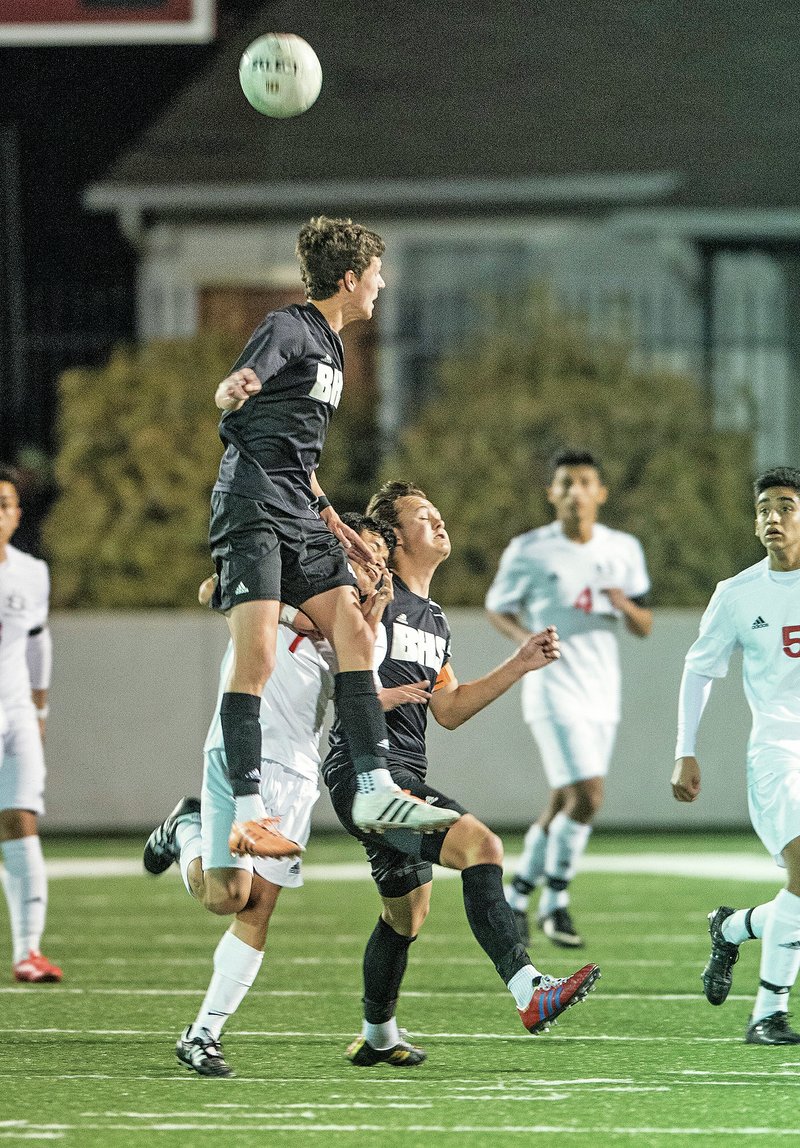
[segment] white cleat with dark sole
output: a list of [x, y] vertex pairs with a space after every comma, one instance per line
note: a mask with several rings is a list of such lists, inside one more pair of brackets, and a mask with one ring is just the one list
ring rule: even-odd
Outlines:
[[458, 811], [435, 807], [405, 792], [398, 787], [378, 789], [370, 793], [357, 793], [352, 808], [352, 817], [356, 827], [379, 833], [394, 829], [406, 829], [421, 833], [430, 833], [448, 829], [461, 815]]

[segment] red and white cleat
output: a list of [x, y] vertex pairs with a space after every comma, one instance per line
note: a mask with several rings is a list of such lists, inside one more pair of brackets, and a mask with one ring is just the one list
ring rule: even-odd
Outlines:
[[45, 956], [38, 952], [30, 951], [27, 957], [14, 964], [12, 969], [15, 980], [19, 982], [36, 983], [50, 983], [61, 982], [63, 975], [61, 968], [52, 964]]
[[304, 851], [302, 846], [286, 837], [275, 828], [276, 818], [263, 818], [265, 819], [233, 823], [228, 843], [232, 855], [263, 857], [276, 859], [300, 856]]
[[526, 1009], [518, 1009], [522, 1022], [528, 1031], [535, 1035], [546, 1031], [566, 1009], [584, 1000], [600, 976], [600, 970], [597, 965], [588, 964], [567, 978], [557, 978], [545, 975], [535, 984], [532, 998]]

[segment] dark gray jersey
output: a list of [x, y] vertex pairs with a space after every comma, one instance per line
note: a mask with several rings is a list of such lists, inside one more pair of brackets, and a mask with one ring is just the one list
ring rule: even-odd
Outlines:
[[[395, 573], [394, 578], [394, 599], [384, 612], [382, 623], [386, 631], [386, 653], [377, 670], [383, 688], [406, 685], [427, 679], [433, 689], [441, 670], [450, 660], [450, 628], [444, 612], [436, 602], [412, 593]], [[405, 703], [385, 713], [389, 739], [389, 759], [401, 762], [424, 779], [427, 766], [426, 749], [427, 705]], [[322, 771], [348, 757], [348, 747], [337, 718], [331, 731], [329, 753]]]
[[337, 408], [342, 392], [344, 359], [342, 341], [313, 303], [285, 307], [268, 314], [250, 339], [231, 371], [250, 366], [262, 383], [262, 392], [248, 399], [240, 410], [223, 414], [218, 431], [225, 446], [215, 490], [229, 492], [270, 504], [284, 512], [302, 518], [316, 517], [316, 503], [309, 479], [316, 468], [333, 411]]

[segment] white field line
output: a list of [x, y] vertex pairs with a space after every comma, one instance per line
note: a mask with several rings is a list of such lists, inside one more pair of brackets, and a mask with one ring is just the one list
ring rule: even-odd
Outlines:
[[[722, 1126], [704, 1127], [665, 1127], [651, 1126], [550, 1124], [530, 1125], [406, 1124], [400, 1129], [394, 1125], [345, 1123], [336, 1124], [305, 1121], [301, 1124], [294, 1121], [290, 1123], [260, 1123], [259, 1130], [264, 1132], [277, 1131], [293, 1133], [302, 1139], [310, 1134], [350, 1133], [391, 1134], [401, 1131], [403, 1135], [414, 1133], [429, 1135], [474, 1134], [489, 1137], [547, 1134], [557, 1135], [640, 1136], [716, 1136], [740, 1139], [747, 1136], [781, 1137], [800, 1136], [800, 1128]], [[231, 1132], [232, 1125], [227, 1123], [186, 1122], [176, 1123], [158, 1120], [151, 1123], [129, 1124], [116, 1123], [44, 1124], [19, 1123], [20, 1130], [37, 1136], [87, 1131], [166, 1132]]]
[[[648, 853], [591, 855], [584, 857], [580, 869], [586, 872], [711, 878], [784, 884], [786, 874], [767, 856], [732, 853], [687, 853], [678, 854], [668, 853]], [[47, 861], [47, 870], [49, 879], [144, 876], [142, 865], [138, 859], [109, 858], [77, 858]], [[334, 864], [308, 864], [303, 867], [304, 877], [310, 881], [358, 881], [371, 879], [366, 862]], [[437, 867], [436, 880], [458, 877], [458, 872]], [[506, 857], [505, 868], [512, 871], [520, 859], [515, 856]]]
[[[186, 988], [99, 987], [78, 988], [63, 986], [49, 985], [43, 990], [42, 986], [15, 985], [0, 987], [0, 995], [32, 995], [40, 997], [66, 996], [72, 995], [156, 998], [189, 997], [197, 996], [198, 989]], [[626, 1001], [699, 1004], [705, 999], [698, 993], [627, 993], [605, 991], [590, 997], [592, 1002], [611, 1003]], [[322, 990], [266, 989], [251, 988], [247, 997], [282, 999], [323, 999], [333, 997], [352, 998], [352, 989], [327, 989]], [[464, 999], [464, 993], [460, 991], [432, 990], [408, 990], [403, 993], [403, 999], [437, 1000]], [[469, 992], [470, 999], [508, 999], [501, 990], [478, 990]], [[726, 998], [730, 1001], [752, 1001], [752, 995], [739, 995], [732, 993]]]
[[[718, 1044], [742, 1044], [741, 1035], [726, 1037], [699, 1037], [647, 1035], [571, 1035], [559, 1032], [559, 1034], [546, 1037], [545, 1043], [554, 1040], [559, 1043], [567, 1041], [614, 1043], [660, 1044], [671, 1043], [707, 1045]], [[1, 1028], [0, 1033], [11, 1035], [69, 1035], [159, 1037], [174, 1037], [174, 1030], [103, 1029], [81, 1029], [20, 1027], [16, 1028]], [[462, 1033], [410, 1031], [411, 1038], [422, 1040], [438, 1040], [531, 1041], [531, 1035], [514, 1033]], [[260, 1040], [267, 1038], [283, 1038], [318, 1040], [322, 1039], [351, 1040], [353, 1032], [311, 1032], [287, 1030], [236, 1031], [235, 1039], [250, 1038]], [[0, 1078], [10, 1075], [0, 1072]]]

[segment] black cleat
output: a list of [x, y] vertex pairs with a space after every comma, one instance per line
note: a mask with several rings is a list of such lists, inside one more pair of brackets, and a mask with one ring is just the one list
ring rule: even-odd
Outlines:
[[725, 1002], [732, 984], [732, 970], [739, 957], [739, 946], [727, 941], [722, 934], [722, 923], [735, 912], [731, 907], [721, 906], [708, 915], [712, 947], [707, 963], [701, 975], [706, 999], [713, 1005], [720, 1005]]
[[412, 1045], [404, 1040], [389, 1049], [383, 1050], [376, 1049], [362, 1036], [358, 1036], [349, 1046], [346, 1051], [347, 1058], [354, 1066], [372, 1066], [383, 1063], [398, 1067], [411, 1067], [419, 1065], [426, 1060], [427, 1055], [423, 1049]]
[[800, 1034], [790, 1028], [788, 1022], [788, 1013], [776, 1012], [749, 1025], [744, 1038], [746, 1043], [764, 1045], [779, 1045], [800, 1044]]
[[177, 860], [178, 854], [176, 843], [175, 831], [178, 821], [185, 817], [200, 814], [200, 800], [193, 797], [184, 797], [161, 824], [151, 833], [146, 843], [143, 854], [143, 862], [145, 870], [152, 875], [157, 876], [164, 872]]
[[179, 1062], [200, 1075], [211, 1077], [229, 1077], [235, 1075], [224, 1059], [221, 1045], [206, 1028], [201, 1029], [190, 1039], [191, 1025], [184, 1030], [175, 1047], [176, 1056]]
[[515, 922], [520, 943], [527, 948], [530, 944], [531, 939], [528, 915], [526, 910], [511, 909]]
[[584, 943], [583, 939], [577, 932], [568, 909], [564, 907], [555, 909], [549, 914], [539, 918], [538, 923], [545, 935], [556, 946], [564, 948], [582, 948]]

